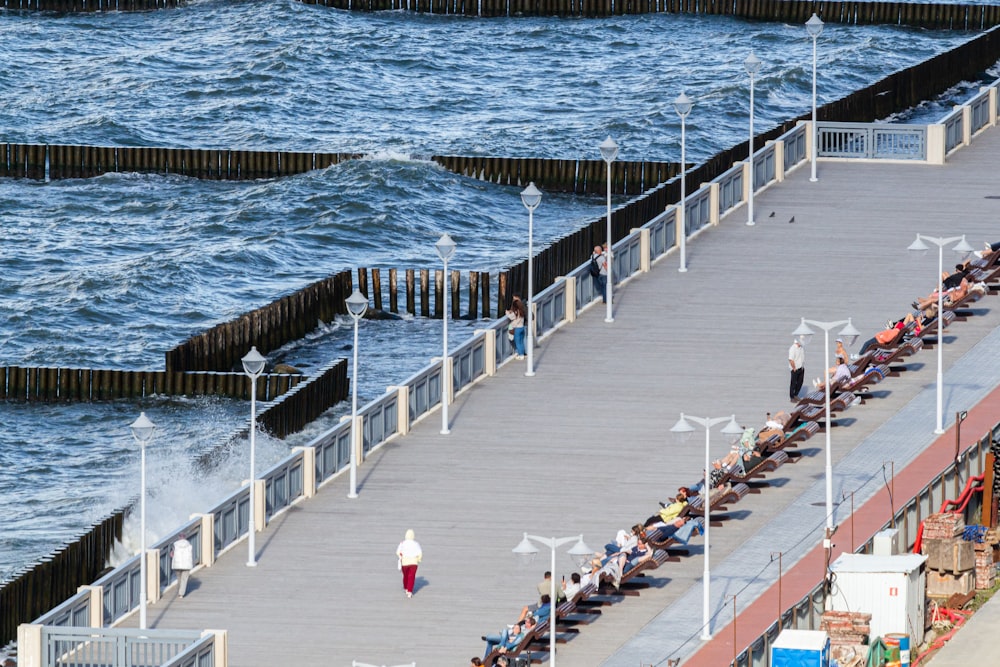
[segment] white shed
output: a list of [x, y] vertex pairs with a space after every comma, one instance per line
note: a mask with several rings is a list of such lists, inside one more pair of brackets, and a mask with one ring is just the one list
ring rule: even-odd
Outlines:
[[907, 634], [911, 639], [911, 645], [918, 645], [923, 641], [925, 617], [925, 588], [924, 565], [927, 557], [919, 554], [906, 554], [887, 556], [844, 553], [830, 566], [834, 576], [832, 588], [832, 609], [838, 611], [864, 612], [872, 615], [870, 627], [872, 637], [895, 633]]

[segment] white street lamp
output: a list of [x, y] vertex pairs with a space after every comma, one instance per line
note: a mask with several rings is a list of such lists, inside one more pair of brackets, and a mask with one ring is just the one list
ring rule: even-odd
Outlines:
[[441, 434], [449, 434], [448, 406], [450, 401], [449, 393], [446, 389], [447, 385], [444, 380], [448, 358], [448, 335], [449, 303], [448, 261], [455, 251], [457, 245], [446, 232], [435, 244], [436, 251], [443, 263], [444, 302], [443, 315], [443, 342], [442, 365], [442, 393], [441, 397], [442, 411], [442, 419]]
[[579, 569], [592, 557], [593, 552], [583, 541], [582, 535], [574, 537], [556, 538], [546, 538], [525, 533], [522, 541], [512, 550], [521, 564], [526, 565], [530, 563], [539, 552], [533, 541], [548, 547], [551, 551], [550, 581], [551, 585], [549, 623], [550, 655], [550, 666], [555, 667], [556, 653], [556, 611], [558, 607], [556, 593], [556, 563], [555, 556], [557, 548], [576, 540], [576, 544], [567, 552]]
[[152, 439], [156, 426], [142, 411], [139, 416], [130, 426], [133, 437], [140, 446], [141, 454], [140, 510], [140, 614], [139, 625], [140, 629], [147, 629], [147, 602], [148, 598], [146, 564], [147, 557], [146, 550], [146, 447]]
[[700, 638], [705, 641], [712, 639], [710, 624], [709, 606], [710, 588], [710, 560], [709, 556], [710, 540], [710, 523], [711, 493], [710, 478], [711, 464], [709, 447], [710, 443], [710, 428], [724, 422], [728, 419], [729, 423], [722, 429], [722, 433], [734, 438], [740, 436], [742, 432], [733, 415], [729, 418], [701, 418], [681, 413], [680, 419], [670, 430], [684, 438], [691, 434], [695, 429], [687, 420], [689, 419], [705, 427], [705, 455], [704, 486], [702, 495], [704, 511], [704, 535], [703, 604], [703, 626]]
[[833, 328], [844, 325], [843, 329], [838, 334], [849, 347], [855, 343], [860, 333], [853, 325], [851, 319], [841, 321], [823, 322], [802, 318], [800, 325], [791, 335], [798, 336], [804, 346], [811, 340], [813, 332], [808, 325], [817, 326], [823, 330], [825, 339], [823, 370], [823, 374], [825, 389], [825, 419], [826, 423], [825, 434], [825, 467], [826, 487], [825, 492], [827, 543], [834, 530], [832, 496], [832, 460], [831, 437], [832, 424], [831, 419], [831, 380], [826, 371], [830, 356], [830, 349], [829, 333]]
[[681, 186], [680, 205], [678, 211], [680, 217], [678, 223], [681, 231], [680, 244], [680, 263], [679, 272], [686, 272], [686, 238], [687, 234], [686, 217], [686, 138], [685, 128], [686, 118], [692, 110], [693, 102], [683, 91], [674, 101], [674, 107], [681, 120]]
[[353, 320], [354, 328], [353, 359], [353, 377], [351, 381], [352, 395], [352, 414], [351, 419], [349, 491], [348, 498], [353, 499], [358, 497], [357, 490], [357, 449], [356, 442], [357, 414], [358, 366], [358, 330], [359, 322], [367, 310], [368, 306], [368, 300], [356, 287], [350, 296], [345, 301], [349, 313]]
[[[525, 375], [531, 377], [535, 375], [533, 365], [533, 350], [534, 346], [533, 333], [533, 211], [540, 205], [542, 194], [531, 181], [528, 186], [521, 192], [521, 199], [523, 204], [529, 212], [528, 265], [528, 292], [526, 305], [527, 315], [525, 342], [527, 349], [527, 367]], [[610, 261], [607, 272], [610, 283]]]
[[812, 139], [811, 162], [811, 174], [810, 181], [815, 182], [818, 180], [817, 175], [817, 161], [818, 149], [817, 142], [818, 138], [817, 121], [817, 39], [823, 29], [824, 23], [814, 12], [811, 17], [805, 24], [808, 33], [812, 38], [813, 46], [812, 77]]
[[755, 183], [754, 172], [754, 87], [755, 75], [759, 72], [762, 62], [751, 52], [744, 62], [744, 68], [750, 78], [749, 130], [749, 165], [748, 212], [748, 218], [746, 224], [750, 226], [755, 225], [753, 207]]
[[934, 433], [939, 435], [944, 433], [943, 424], [943, 330], [943, 272], [943, 249], [945, 245], [958, 242], [952, 250], [964, 255], [974, 250], [966, 241], [964, 235], [949, 238], [933, 237], [917, 234], [914, 242], [907, 249], [919, 253], [924, 253], [929, 249], [922, 241], [931, 242], [939, 247], [938, 290], [937, 357], [937, 387], [936, 426]]
[[605, 322], [611, 323], [614, 321], [612, 304], [613, 286], [612, 238], [611, 215], [611, 166], [618, 154], [618, 146], [609, 135], [599, 146], [602, 157], [607, 164], [607, 244], [606, 263], [607, 277], [605, 289], [606, 305], [606, 315]]
[[264, 371], [266, 360], [253, 345], [250, 351], [241, 360], [245, 373], [251, 381], [250, 397], [251, 401], [251, 415], [249, 436], [250, 448], [249, 516], [248, 537], [248, 556], [247, 567], [256, 567], [255, 543], [256, 513], [255, 488], [255, 444], [256, 422], [256, 380]]

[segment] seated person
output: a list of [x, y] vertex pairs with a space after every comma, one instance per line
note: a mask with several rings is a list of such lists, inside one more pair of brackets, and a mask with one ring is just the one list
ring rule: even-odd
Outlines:
[[478, 657], [474, 657], [470, 659], [470, 667], [481, 667], [483, 664], [482, 660]]
[[847, 363], [849, 359], [849, 356], [844, 347], [843, 340], [840, 338], [836, 338], [836, 344], [835, 357], [836, 363]]
[[733, 446], [729, 454], [728, 454], [720, 460], [723, 468], [728, 469], [738, 467], [743, 474], [746, 470], [745, 462], [749, 460], [755, 452], [757, 445], [757, 440], [755, 430], [751, 427], [744, 427], [740, 440]]
[[621, 551], [621, 550], [633, 547], [639, 537], [645, 537], [645, 532], [643, 524], [637, 524], [632, 527], [630, 531], [626, 531], [623, 529], [618, 531], [615, 541], [605, 545], [605, 553], [609, 554]]
[[570, 575], [570, 581], [568, 584], [563, 578], [562, 585], [562, 589], [566, 599], [571, 600], [578, 594], [582, 587], [580, 573], [575, 572]]
[[525, 637], [525, 624], [519, 622], [508, 628], [503, 628], [500, 632], [483, 636], [482, 638], [486, 643], [486, 648], [483, 659], [484, 661], [495, 648], [499, 648], [500, 652], [503, 653], [515, 649]]
[[538, 605], [530, 605], [523, 608], [517, 622], [522, 622], [531, 615], [540, 622], [548, 618], [550, 612], [551, 606], [550, 602], [551, 598], [549, 594], [543, 594]]
[[[851, 377], [850, 367], [845, 363], [839, 363], [834, 367], [828, 368], [828, 374], [830, 383], [831, 391], [846, 382], [850, 381]], [[827, 385], [820, 378], [816, 378], [813, 382], [814, 387], [819, 391], [824, 391]]]
[[677, 518], [688, 504], [688, 498], [689, 490], [685, 487], [680, 487], [677, 495], [670, 504], [663, 506], [661, 510], [649, 518], [644, 522], [644, 526], [648, 526], [654, 523], [664, 522], [665, 523]]
[[700, 517], [683, 517], [675, 519], [669, 523], [656, 524], [650, 528], [657, 530], [657, 536], [660, 543], [671, 538], [676, 542], [686, 545], [692, 535], [698, 532], [703, 532], [703, 528]]
[[[968, 293], [970, 285], [969, 281], [963, 277], [958, 285], [949, 289], [945, 289], [942, 294], [942, 301], [943, 305], [948, 306], [966, 297]], [[913, 302], [913, 307], [921, 311], [924, 311], [937, 304], [939, 294], [936, 290], [926, 297]]]

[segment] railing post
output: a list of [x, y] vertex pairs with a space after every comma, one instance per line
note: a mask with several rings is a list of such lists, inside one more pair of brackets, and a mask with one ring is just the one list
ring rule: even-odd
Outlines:
[[750, 195], [750, 190], [753, 186], [753, 162], [751, 158], [749, 158], [741, 163], [743, 171], [742, 181], [743, 183], [743, 202], [748, 204]]
[[215, 637], [213, 643], [213, 667], [228, 667], [228, 639], [226, 630], [219, 630], [209, 629], [202, 632], [202, 638], [212, 633]]
[[673, 205], [674, 211], [674, 226], [675, 232], [674, 247], [679, 248], [681, 244], [682, 238], [687, 238], [683, 236], [686, 232], [686, 222], [682, 221], [683, 215], [683, 210], [680, 204]]
[[214, 516], [211, 512], [206, 514], [197, 514], [191, 515], [191, 518], [200, 518], [201, 522], [200, 533], [200, 553], [202, 566], [210, 567], [214, 564], [215, 558], [214, 521]]
[[946, 129], [944, 124], [931, 124], [927, 126], [927, 142], [926, 146], [927, 156], [927, 163], [934, 165], [941, 165], [945, 164]]
[[474, 335], [484, 334], [484, 376], [491, 377], [496, 374], [496, 339], [495, 332], [490, 329], [486, 330], [478, 329], [474, 331]]
[[562, 320], [568, 323], [576, 322], [576, 279], [571, 277], [561, 276], [556, 276], [556, 283], [563, 282], [564, 306], [564, 311], [562, 316]]
[[993, 86], [990, 86], [980, 89], [988, 91], [988, 99], [989, 121], [990, 126], [995, 126], [997, 122], [997, 88]]
[[265, 517], [266, 499], [266, 484], [263, 479], [253, 480], [254, 488], [254, 499], [256, 506], [254, 513], [255, 532], [259, 532], [263, 531], [266, 525]]
[[640, 242], [640, 260], [639, 271], [644, 273], [650, 271], [651, 261], [651, 231], [647, 228], [631, 228], [630, 234], [638, 233]]
[[89, 627], [96, 628], [103, 627], [103, 586], [98, 586], [87, 585], [78, 587], [77, 592], [89, 591]]
[[18, 666], [23, 667], [42, 667], [45, 654], [42, 639], [42, 632], [43, 626], [31, 624], [20, 624], [17, 631]]
[[316, 470], [315, 466], [316, 452], [315, 447], [297, 447], [292, 449], [295, 452], [301, 451], [303, 456], [302, 461], [303, 480], [302, 481], [302, 490], [304, 498], [310, 498], [314, 497], [316, 489]]
[[406, 386], [387, 386], [387, 391], [397, 391], [397, 433], [401, 436], [408, 434], [410, 430], [409, 413], [409, 388]]
[[960, 108], [962, 112], [963, 145], [964, 146], [969, 146], [971, 142], [972, 128], [972, 113], [971, 106], [967, 105], [959, 105], [955, 108]]
[[145, 556], [146, 560], [147, 600], [149, 604], [154, 604], [160, 599], [160, 550], [151, 548], [146, 550]]
[[783, 182], [785, 178], [785, 161], [784, 157], [785, 147], [785, 142], [782, 140], [773, 140], [766, 143], [774, 145], [775, 175], [775, 181], [779, 183]]
[[710, 216], [709, 223], [713, 226], [717, 226], [721, 220], [720, 201], [720, 184], [716, 182], [712, 183], [704, 183], [700, 184], [700, 188], [709, 188], [709, 208]]

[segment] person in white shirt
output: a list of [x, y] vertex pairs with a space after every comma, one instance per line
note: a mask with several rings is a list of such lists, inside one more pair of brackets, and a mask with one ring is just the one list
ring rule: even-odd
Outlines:
[[179, 539], [173, 543], [171, 550], [171, 568], [177, 573], [178, 583], [178, 597], [183, 598], [186, 593], [190, 572], [193, 567], [193, 547], [184, 534], [181, 534]]
[[416, 571], [422, 559], [422, 550], [419, 543], [415, 539], [414, 530], [410, 529], [406, 531], [404, 540], [397, 547], [397, 554], [402, 574], [403, 583], [403, 587], [408, 598], [412, 597], [414, 586]]

